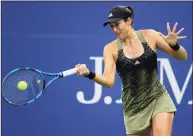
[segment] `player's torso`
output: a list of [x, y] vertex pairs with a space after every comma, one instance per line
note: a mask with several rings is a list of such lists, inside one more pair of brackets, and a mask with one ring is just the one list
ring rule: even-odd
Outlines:
[[132, 49], [131, 47], [127, 47], [127, 45], [121, 45], [121, 49], [118, 45], [118, 40], [116, 45], [117, 47], [113, 53], [114, 58], [115, 56], [116, 64], [116, 68], [121, 80], [123, 90], [122, 91], [122, 101], [124, 105], [125, 112], [133, 110], [133, 112], [136, 112], [144, 108], [152, 101], [158, 97], [165, 91], [164, 87], [159, 81], [157, 74], [157, 57], [155, 45], [155, 40], [148, 37], [144, 37], [146, 41], [147, 42], [140, 42], [142, 41], [136, 39], [131, 42], [132, 46]]

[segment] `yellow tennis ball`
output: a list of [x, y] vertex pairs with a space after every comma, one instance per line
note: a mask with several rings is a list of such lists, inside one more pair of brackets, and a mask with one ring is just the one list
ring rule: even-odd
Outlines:
[[37, 83], [40, 84], [40, 80], [37, 80]]
[[27, 89], [27, 83], [24, 81], [20, 81], [17, 86], [18, 88], [18, 89], [23, 91]]

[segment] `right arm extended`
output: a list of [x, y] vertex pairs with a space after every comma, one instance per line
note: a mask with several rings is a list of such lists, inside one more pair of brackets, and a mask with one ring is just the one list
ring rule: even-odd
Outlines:
[[[101, 76], [101, 74], [97, 74], [97, 72], [95, 78], [93, 80], [99, 84], [103, 86], [111, 88], [113, 86], [115, 79], [116, 70], [116, 66], [112, 51], [113, 50], [109, 47], [111, 46], [106, 45], [104, 48], [103, 56], [104, 62], [104, 72]], [[78, 64], [77, 66], [76, 64], [77, 71], [77, 75], [81, 75], [85, 76], [89, 74], [91, 72], [88, 69], [85, 64]]]

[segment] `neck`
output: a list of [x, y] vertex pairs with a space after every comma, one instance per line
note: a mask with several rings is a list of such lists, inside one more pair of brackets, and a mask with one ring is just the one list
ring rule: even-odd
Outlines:
[[124, 40], [123, 38], [123, 42], [128, 43], [132, 42], [130, 41], [132, 40], [137, 38], [137, 37], [136, 33], [134, 29], [130, 29], [128, 32], [127, 38], [126, 36]]

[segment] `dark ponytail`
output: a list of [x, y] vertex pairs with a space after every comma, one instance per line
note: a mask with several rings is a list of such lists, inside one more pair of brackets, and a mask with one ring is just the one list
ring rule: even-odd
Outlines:
[[126, 6], [126, 7], [131, 13], [131, 17], [134, 21], [134, 11], [132, 7], [130, 6]]

